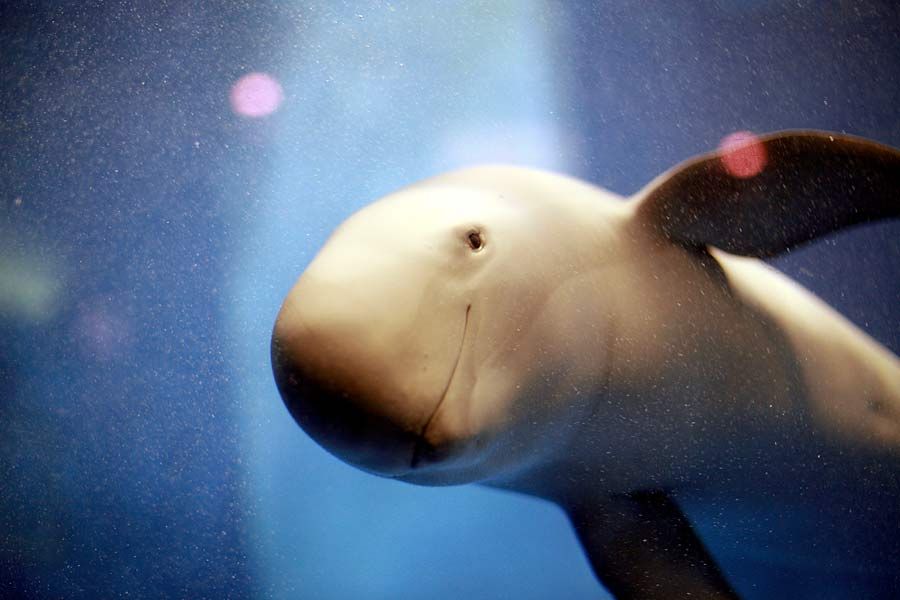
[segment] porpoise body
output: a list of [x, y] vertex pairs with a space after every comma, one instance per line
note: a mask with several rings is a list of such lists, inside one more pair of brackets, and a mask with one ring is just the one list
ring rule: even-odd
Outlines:
[[[799, 575], [797, 587], [818, 598], [815, 587], [849, 581], [868, 598], [900, 587], [900, 362], [896, 356], [803, 288], [761, 261], [847, 226], [900, 215], [900, 151], [861, 138], [811, 131], [776, 133], [687, 161], [657, 178], [630, 200], [566, 176], [515, 167], [487, 165], [440, 175], [397, 192], [362, 209], [339, 227], [292, 288], [279, 313], [272, 337], [272, 364], [280, 392], [294, 419], [325, 449], [352, 465], [382, 476], [422, 485], [479, 483], [546, 498], [566, 510], [599, 580], [619, 598], [736, 597], [735, 589], [715, 559], [782, 562]], [[727, 159], [747, 150], [763, 157], [758, 172], [733, 174]], [[697, 515], [728, 544], [721, 549], [707, 547], [686, 513]]]

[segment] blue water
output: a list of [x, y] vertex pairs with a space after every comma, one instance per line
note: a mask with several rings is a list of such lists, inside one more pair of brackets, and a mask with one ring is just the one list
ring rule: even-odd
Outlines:
[[[322, 451], [294, 424], [277, 395], [268, 364], [269, 331], [282, 298], [333, 228], [355, 209], [411, 181], [457, 166], [488, 161], [512, 162], [573, 173], [626, 196], [679, 160], [713, 148], [729, 133], [803, 127], [847, 131], [899, 147], [900, 9], [890, 2], [792, 4], [730, 1], [629, 5], [611, 2], [510, 1], [449, 3], [331, 2], [108, 5], [96, 8], [79, 2], [0, 7], [0, 553], [0, 597], [371, 598], [595, 598], [601, 592], [562, 512], [547, 503], [473, 486], [427, 489], [386, 481], [354, 470]], [[893, 223], [842, 233], [774, 262], [896, 352], [900, 350], [900, 225]], [[238, 80], [251, 72], [270, 76], [253, 103], [270, 114], [249, 117], [229, 96]], [[786, 578], [776, 571], [740, 575], [762, 583]]]

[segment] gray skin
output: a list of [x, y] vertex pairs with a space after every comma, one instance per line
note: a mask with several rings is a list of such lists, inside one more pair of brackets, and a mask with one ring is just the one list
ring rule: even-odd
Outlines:
[[730, 175], [721, 152], [700, 156], [670, 170], [628, 201], [600, 188], [561, 175], [505, 166], [478, 167], [438, 176], [381, 199], [352, 216], [338, 228], [287, 296], [274, 327], [271, 352], [275, 377], [286, 406], [303, 429], [331, 454], [370, 473], [421, 485], [479, 483], [549, 499], [566, 510], [599, 580], [618, 598], [736, 598], [736, 593], [686, 516], [686, 508], [732, 527], [719, 558], [765, 554], [809, 572], [845, 576], [876, 591], [900, 582], [900, 360], [807, 291], [760, 261], [843, 227], [899, 215], [900, 152], [859, 138], [801, 130], [758, 138], [766, 160], [762, 172], [745, 178]]

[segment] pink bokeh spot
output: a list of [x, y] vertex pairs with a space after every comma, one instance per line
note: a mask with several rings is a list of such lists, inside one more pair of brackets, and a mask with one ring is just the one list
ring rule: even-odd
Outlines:
[[278, 109], [283, 100], [283, 91], [279, 82], [269, 74], [258, 72], [252, 72], [238, 79], [232, 87], [230, 94], [230, 102], [233, 111], [240, 115], [253, 118], [259, 118], [269, 115]]
[[760, 173], [767, 163], [768, 158], [764, 144], [753, 133], [746, 131], [738, 131], [727, 136], [721, 141], [719, 148], [721, 160], [726, 171], [733, 177], [744, 179], [752, 177]]
[[75, 336], [84, 354], [102, 361], [108, 361], [118, 354], [127, 352], [132, 342], [132, 328], [130, 322], [121, 312], [102, 300], [97, 300], [90, 303], [83, 303], [79, 308], [73, 325]]

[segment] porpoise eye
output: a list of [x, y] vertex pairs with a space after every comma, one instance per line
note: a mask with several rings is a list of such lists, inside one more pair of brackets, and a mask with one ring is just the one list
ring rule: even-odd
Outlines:
[[473, 251], [477, 251], [484, 247], [484, 241], [481, 233], [476, 230], [472, 230], [467, 233], [467, 240], [470, 247]]

